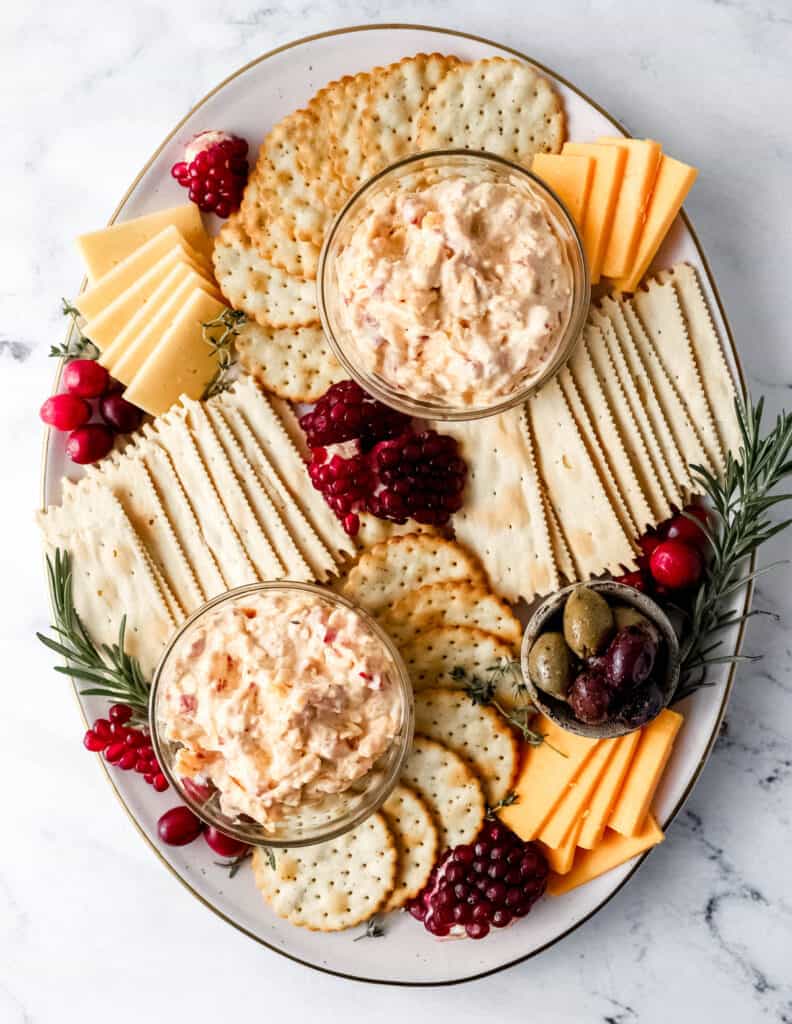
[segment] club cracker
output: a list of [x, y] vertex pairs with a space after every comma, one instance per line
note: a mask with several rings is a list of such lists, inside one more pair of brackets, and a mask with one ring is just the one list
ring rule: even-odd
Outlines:
[[522, 625], [507, 603], [481, 584], [462, 582], [429, 584], [410, 592], [385, 610], [380, 622], [398, 644], [406, 643], [426, 630], [440, 626], [471, 626], [492, 634], [507, 643], [516, 645], [520, 643], [523, 631]]
[[707, 397], [682, 314], [674, 285], [670, 280], [663, 284], [651, 279], [635, 293], [632, 302], [646, 332], [652, 341], [659, 358], [687, 408], [710, 464], [718, 470], [722, 470], [724, 459]]
[[520, 761], [520, 745], [514, 732], [503, 717], [491, 706], [474, 704], [465, 691], [431, 688], [415, 695], [415, 728], [417, 732], [445, 745], [469, 763], [474, 769], [483, 787], [487, 803], [491, 807], [504, 799], [511, 791], [515, 781]]
[[690, 264], [680, 263], [669, 269], [660, 271], [656, 277], [663, 285], [672, 280], [687, 328], [687, 332], [707, 395], [723, 452], [732, 452], [736, 457], [743, 442], [735, 409], [735, 382], [726, 362], [722, 344], [714, 325], [711, 314], [703, 295], [695, 270]]
[[398, 784], [383, 805], [381, 811], [391, 831], [398, 852], [398, 864], [394, 887], [382, 910], [386, 912], [402, 908], [407, 901], [418, 895], [429, 879], [438, 851], [438, 831], [429, 809], [424, 801], [409, 786]]
[[375, 68], [370, 75], [362, 116], [358, 122], [358, 136], [368, 169], [375, 170], [389, 165], [417, 151], [417, 120], [423, 106], [434, 89], [450, 69], [460, 64], [458, 58], [437, 53], [427, 54], [421, 53], [385, 67]]
[[328, 132], [328, 144], [325, 149], [325, 160], [343, 190], [348, 193], [357, 189], [380, 168], [377, 164], [368, 164], [359, 127], [364, 123], [371, 73], [361, 72], [332, 82], [317, 93], [308, 108], [318, 124], [325, 125]]
[[376, 615], [414, 589], [431, 583], [456, 581], [487, 582], [478, 561], [460, 545], [437, 536], [409, 533], [376, 545], [363, 553], [349, 574], [342, 588], [343, 594]]
[[434, 526], [427, 524], [419, 524], [411, 520], [402, 523], [381, 519], [367, 512], [359, 512], [360, 528], [353, 539], [358, 549], [362, 551], [392, 538], [410, 533], [422, 533], [430, 535], [439, 535], [440, 531]]
[[560, 152], [565, 136], [565, 118], [560, 98], [546, 79], [530, 66], [515, 60], [494, 57], [452, 67], [430, 94], [418, 119], [417, 150], [456, 148], [486, 151], [529, 166], [537, 152]]
[[318, 320], [314, 283], [287, 274], [281, 269], [262, 258], [242, 228], [237, 216], [233, 213], [217, 236], [213, 252], [213, 263], [220, 290], [229, 303], [262, 325], [278, 328], [295, 327], [315, 324]]
[[235, 342], [241, 365], [252, 375], [263, 388], [283, 398], [296, 402], [315, 402], [334, 384], [345, 378], [346, 374], [334, 355], [319, 324], [290, 328], [265, 327], [253, 321], [247, 321], [239, 330]]
[[392, 834], [382, 813], [375, 813], [351, 831], [332, 840], [315, 845], [274, 851], [275, 868], [270, 865], [267, 851], [259, 847], [254, 849], [252, 866], [256, 886], [273, 911], [294, 925], [316, 931], [331, 932], [353, 927], [367, 920], [381, 909], [393, 889], [397, 871], [397, 851]]
[[521, 694], [515, 684], [521, 681], [519, 670], [512, 672], [508, 668], [518, 656], [518, 648], [476, 628], [463, 626], [440, 626], [427, 630], [401, 647], [400, 651], [409, 672], [414, 691], [418, 692], [430, 688], [458, 689], [465, 684], [458, 674], [464, 674], [464, 678], [471, 682], [474, 677], [481, 681], [491, 681], [495, 684], [494, 697], [504, 707], [510, 709], [521, 703]]
[[282, 212], [279, 216], [274, 216], [266, 221], [266, 226], [260, 228], [255, 244], [260, 255], [274, 266], [284, 271], [288, 274], [306, 281], [315, 281], [319, 264], [320, 247], [313, 242], [295, 238], [294, 227]]
[[[681, 452], [667, 419], [655, 386], [637, 346], [623, 308], [613, 297], [608, 295], [601, 299], [601, 308], [611, 325], [625, 364], [658, 443], [667, 463], [671, 484], [668, 496], [671, 503], [679, 506], [684, 503], [686, 494], [690, 493], [691, 482], [687, 463]], [[664, 387], [667, 383], [660, 380]]]
[[553, 380], [527, 402], [539, 471], [557, 514], [573, 560], [578, 578], [584, 579], [606, 570], [619, 574], [633, 562], [633, 549], [630, 539], [620, 524], [577, 428], [559, 383]]
[[[592, 307], [589, 314], [591, 324], [596, 327], [607, 350], [613, 370], [613, 382], [610, 386], [613, 394], [612, 406], [617, 399], [618, 391], [622, 391], [630, 411], [623, 405], [614, 410], [614, 416], [622, 422], [622, 432], [635, 428], [640, 435], [640, 443], [651, 465], [652, 473], [646, 473], [644, 489], [650, 498], [653, 510], [658, 520], [666, 519], [671, 513], [671, 504], [678, 504], [680, 495], [671, 473], [663, 450], [654, 431], [648, 411], [641, 399], [636, 382], [633, 378], [612, 322], [602, 311]], [[593, 356], [596, 343], [592, 343], [591, 350]]]
[[79, 501], [52, 507], [37, 516], [43, 533], [47, 552], [52, 555], [55, 548], [65, 549], [72, 555], [72, 593], [75, 609], [95, 644], [117, 644], [122, 615], [126, 616], [125, 651], [138, 660], [145, 676], [150, 677], [176, 625], [154, 576], [147, 553], [118, 500], [106, 486], [92, 486]]
[[620, 304], [627, 325], [648, 378], [654, 387], [670, 432], [675, 439], [685, 466], [685, 478], [688, 485], [682, 484], [685, 501], [690, 496], [692, 485], [689, 468], [689, 464], [699, 464], [711, 469], [711, 465], [690, 417], [687, 404], [682, 399], [657, 352], [654, 344], [646, 332], [631, 300], [623, 299]]
[[482, 787], [474, 772], [464, 760], [444, 745], [421, 735], [415, 735], [413, 746], [402, 768], [401, 781], [415, 790], [429, 808], [439, 828], [439, 851], [472, 842], [480, 830], [484, 820], [486, 808]]
[[458, 539], [478, 555], [496, 591], [507, 600], [516, 601], [521, 597], [530, 600], [536, 595], [557, 589], [559, 580], [544, 516], [530, 434], [526, 428], [524, 409], [518, 407], [500, 415], [476, 421], [435, 425], [443, 432], [455, 437], [469, 468], [463, 506], [453, 517], [454, 532]]

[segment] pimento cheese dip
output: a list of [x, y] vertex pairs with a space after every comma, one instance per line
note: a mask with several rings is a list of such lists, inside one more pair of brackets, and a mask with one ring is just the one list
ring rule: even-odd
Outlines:
[[365, 368], [416, 399], [440, 399], [461, 404], [482, 404], [506, 397], [543, 370], [556, 353], [572, 307], [573, 275], [563, 248], [538, 198], [533, 198], [513, 185], [453, 176], [418, 191], [396, 190], [377, 196], [338, 257], [337, 270], [342, 322], [353, 338]]
[[164, 681], [159, 713], [167, 739], [182, 744], [173, 765], [178, 775], [212, 783], [218, 789], [221, 812], [231, 817], [246, 815], [266, 827], [300, 809], [343, 791], [367, 774], [379, 757], [387, 751], [401, 724], [401, 697], [383, 644], [353, 610], [332, 605], [311, 594], [265, 592], [245, 597], [206, 615], [187, 636]]

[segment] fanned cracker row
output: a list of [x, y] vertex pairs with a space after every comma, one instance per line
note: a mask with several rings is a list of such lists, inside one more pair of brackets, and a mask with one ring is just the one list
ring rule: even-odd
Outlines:
[[723, 452], [738, 453], [742, 439], [734, 404], [736, 396], [734, 381], [726, 362], [721, 342], [718, 336], [694, 269], [690, 264], [680, 263], [667, 270], [660, 271], [656, 277], [664, 284], [671, 281], [674, 286], [703, 384], [708, 396]]
[[421, 735], [416, 735], [412, 749], [405, 762], [400, 780], [415, 790], [427, 805], [440, 829], [439, 840], [439, 851], [473, 841], [480, 830], [485, 817], [486, 807], [482, 787], [474, 772], [463, 759], [442, 744]]
[[392, 834], [382, 813], [375, 813], [352, 831], [330, 841], [311, 846], [278, 850], [274, 867], [270, 866], [266, 851], [259, 847], [254, 849], [253, 870], [256, 886], [274, 912], [294, 925], [317, 931], [329, 932], [342, 930], [364, 922], [383, 907], [394, 886], [397, 872], [397, 851]]
[[229, 303], [264, 326], [282, 328], [315, 325], [318, 321], [314, 283], [287, 274], [260, 255], [240, 224], [237, 214], [232, 214], [216, 238], [213, 254], [213, 263], [220, 290]]
[[546, 523], [530, 435], [526, 429], [524, 409], [517, 408], [497, 416], [466, 423], [444, 423], [435, 427], [456, 438], [468, 466], [468, 477], [463, 506], [452, 518], [456, 537], [478, 556], [499, 594], [510, 601], [527, 600], [557, 588], [559, 580]]
[[560, 152], [565, 132], [564, 112], [559, 96], [546, 80], [534, 68], [518, 61], [494, 57], [452, 67], [430, 95], [418, 120], [418, 150], [461, 148], [487, 151], [521, 163], [530, 164], [534, 155], [540, 152]]
[[541, 489], [548, 529], [555, 560], [560, 576], [571, 583], [576, 579], [575, 567], [557, 515], [544, 485], [542, 485]]
[[385, 610], [380, 619], [381, 624], [400, 646], [429, 629], [441, 626], [469, 626], [483, 630], [510, 644], [519, 645], [524, 628], [507, 603], [491, 592], [488, 587], [476, 583], [444, 582], [423, 586], [409, 593]]
[[488, 805], [492, 807], [507, 796], [512, 789], [520, 764], [520, 745], [515, 734], [502, 715], [490, 706], [474, 704], [465, 691], [431, 688], [415, 695], [415, 727], [417, 732], [445, 745], [471, 764], [482, 783]]
[[75, 609], [95, 644], [116, 644], [118, 637], [121, 615], [126, 614], [125, 651], [139, 660], [144, 675], [150, 676], [176, 625], [152, 569], [150, 558], [119, 502], [108, 487], [91, 481], [82, 501], [48, 509], [37, 517], [44, 536], [45, 549], [51, 556], [56, 548], [68, 551], [72, 557], [72, 591]]
[[333, 353], [319, 324], [284, 328], [265, 327], [253, 321], [247, 321], [239, 330], [235, 343], [242, 366], [250, 373], [263, 388], [283, 398], [296, 402], [315, 402], [334, 384], [345, 378], [345, 373]]
[[410, 533], [376, 545], [364, 553], [350, 573], [342, 589], [343, 594], [376, 615], [414, 589], [429, 583], [457, 581], [485, 582], [485, 576], [476, 560], [460, 545], [437, 536]]
[[576, 568], [577, 579], [586, 579], [607, 569], [617, 574], [635, 561], [632, 542], [621, 526], [580, 434], [558, 381], [554, 380], [545, 385], [527, 404], [539, 471], [549, 493]]
[[518, 672], [516, 678], [508, 668], [517, 656], [518, 649], [479, 629], [462, 626], [443, 626], [430, 629], [402, 646], [400, 651], [409, 672], [414, 691], [419, 692], [428, 688], [458, 689], [465, 684], [456, 674], [461, 672], [467, 680], [476, 677], [482, 681], [491, 681], [495, 684], [494, 697], [505, 708], [509, 709], [524, 701], [514, 687], [514, 682], [520, 678]]
[[380, 809], [392, 833], [398, 854], [398, 865], [393, 890], [382, 910], [387, 912], [403, 907], [407, 901], [418, 895], [429, 879], [438, 851], [438, 831], [429, 809], [424, 801], [408, 786], [400, 784], [396, 786]]

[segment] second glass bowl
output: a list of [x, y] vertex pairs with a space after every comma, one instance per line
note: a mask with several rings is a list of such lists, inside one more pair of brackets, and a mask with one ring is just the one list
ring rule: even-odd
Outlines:
[[[318, 586], [290, 581], [276, 581], [243, 586], [220, 595], [197, 610], [176, 633], [162, 656], [155, 674], [149, 701], [149, 723], [153, 746], [163, 772], [181, 799], [206, 823], [246, 844], [279, 847], [307, 846], [330, 840], [354, 828], [381, 806], [395, 785], [412, 742], [414, 718], [412, 688], [406, 668], [392, 641], [367, 613], [343, 597]], [[312, 595], [332, 607], [343, 607], [354, 612], [380, 644], [398, 693], [400, 726], [393, 740], [368, 773], [343, 792], [326, 798], [321, 804], [307, 805], [269, 828], [244, 816], [230, 817], [221, 811], [218, 791], [211, 791], [206, 799], [199, 799], [194, 788], [175, 772], [175, 758], [182, 745], [167, 739], [162, 697], [168, 675], [175, 661], [189, 646], [198, 628], [206, 625], [213, 614], [234, 603], [243, 603], [253, 595], [274, 591], [279, 593]]]
[[[323, 327], [334, 353], [352, 378], [377, 399], [409, 415], [424, 419], [453, 421], [478, 419], [502, 412], [520, 403], [558, 373], [570, 357], [583, 328], [588, 311], [590, 295], [589, 272], [580, 236], [570, 214], [552, 190], [526, 168], [492, 154], [463, 150], [446, 150], [414, 155], [384, 169], [372, 178], [350, 198], [338, 214], [324, 241], [317, 278], [318, 306]], [[572, 300], [556, 351], [540, 374], [527, 380], [510, 394], [482, 404], [456, 405], [442, 398], [430, 399], [414, 397], [393, 385], [381, 375], [362, 366], [356, 343], [344, 322], [337, 273], [337, 258], [369, 211], [372, 199], [395, 190], [423, 188], [449, 176], [469, 177], [473, 180], [509, 184], [540, 204], [553, 232], [561, 244], [572, 274]]]

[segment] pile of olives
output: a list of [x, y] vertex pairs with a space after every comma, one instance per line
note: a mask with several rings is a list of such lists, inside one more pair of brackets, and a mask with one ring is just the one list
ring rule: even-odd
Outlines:
[[617, 719], [630, 728], [638, 728], [657, 715], [664, 705], [664, 693], [653, 676], [663, 645], [663, 638], [657, 626], [633, 607], [609, 603], [601, 594], [585, 586], [579, 586], [570, 595], [563, 608], [562, 631], [549, 630], [536, 639], [529, 653], [528, 668], [531, 680], [538, 689], [557, 699], [566, 701], [575, 717], [581, 722], [594, 725]]

